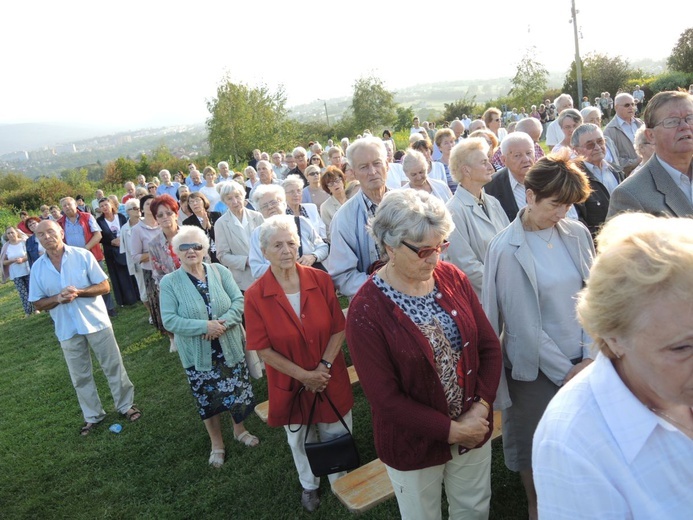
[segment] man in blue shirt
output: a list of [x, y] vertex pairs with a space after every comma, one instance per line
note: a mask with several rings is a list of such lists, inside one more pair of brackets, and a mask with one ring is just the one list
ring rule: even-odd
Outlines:
[[48, 220], [40, 222], [35, 231], [37, 238], [46, 251], [33, 265], [31, 274], [29, 298], [37, 310], [49, 311], [54, 322], [56, 335], [60, 343], [85, 421], [80, 431], [80, 435], [88, 435], [106, 416], [99, 397], [93, 376], [89, 347], [91, 347], [107, 378], [116, 409], [131, 423], [141, 418], [141, 412], [133, 406], [134, 387], [127, 375], [104, 302], [100, 296], [110, 291], [108, 279], [92, 254], [84, 248], [73, 247], [63, 243], [64, 231], [57, 223]]
[[169, 171], [164, 169], [159, 172], [159, 177], [162, 183], [157, 187], [156, 195], [159, 196], [164, 194], [168, 194], [176, 200], [178, 200], [178, 190], [180, 183], [176, 182], [172, 182], [171, 175]]

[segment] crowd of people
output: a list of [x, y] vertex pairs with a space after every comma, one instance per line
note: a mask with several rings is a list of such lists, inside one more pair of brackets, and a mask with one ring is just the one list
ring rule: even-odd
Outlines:
[[[226, 460], [220, 413], [231, 412], [234, 439], [253, 449], [261, 443], [243, 424], [256, 405], [251, 380], [266, 372], [269, 395], [268, 425], [285, 428], [301, 487], [301, 505], [310, 512], [320, 506], [319, 479], [311, 471], [304, 445], [305, 439], [329, 441], [352, 429], [353, 398], [342, 345], [345, 340], [371, 410], [375, 448], [391, 479], [402, 518], [440, 518], [443, 486], [452, 518], [489, 518], [493, 410], [502, 410], [503, 449], [506, 467], [520, 474], [531, 518], [682, 518], [693, 509], [690, 461], [693, 456], [693, 335], [690, 294], [693, 284], [693, 98], [686, 92], [666, 91], [645, 102], [639, 93], [618, 93], [611, 102], [583, 100], [579, 111], [567, 93], [528, 112], [490, 108], [478, 119], [461, 118], [438, 130], [414, 118], [408, 147], [398, 152], [389, 130], [379, 138], [366, 131], [354, 140], [270, 153], [257, 149], [244, 173], [233, 173], [226, 162], [199, 170], [191, 163], [187, 175], [162, 170], [155, 179], [126, 183], [122, 200], [99, 192], [90, 206], [80, 197], [64, 197], [56, 214], [50, 206], [6, 229], [2, 252], [3, 278], [14, 280], [26, 315], [49, 310], [85, 417], [79, 434], [88, 435], [105, 418], [87, 359], [90, 346], [107, 374], [116, 409], [133, 422], [141, 417], [112, 329], [118, 306], [145, 303], [151, 324], [169, 339], [171, 352], [177, 352], [210, 442], [209, 465], [220, 468]], [[601, 115], [613, 108], [616, 115], [602, 128]], [[346, 320], [337, 296], [350, 300]], [[305, 413], [317, 401], [311, 425]], [[315, 395], [329, 395], [333, 407]]]

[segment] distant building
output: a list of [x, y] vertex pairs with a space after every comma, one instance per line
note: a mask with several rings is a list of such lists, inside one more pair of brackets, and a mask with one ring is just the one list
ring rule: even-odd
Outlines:
[[17, 151], [15, 152], [11, 152], [0, 156], [0, 160], [8, 162], [25, 162], [29, 160], [29, 155], [27, 151]]

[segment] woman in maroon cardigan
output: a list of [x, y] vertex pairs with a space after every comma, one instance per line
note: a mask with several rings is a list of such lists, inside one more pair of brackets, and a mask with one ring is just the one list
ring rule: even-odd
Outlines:
[[441, 484], [445, 483], [450, 518], [488, 518], [490, 498], [491, 437], [493, 413], [491, 406], [495, 398], [502, 364], [499, 342], [466, 276], [453, 265], [440, 261], [440, 256], [447, 248], [447, 238], [455, 225], [441, 200], [427, 193], [409, 189], [387, 193], [371, 223], [373, 236], [381, 252], [387, 254], [388, 262], [362, 286], [350, 305], [346, 327], [347, 342], [364, 391], [371, 405], [376, 451], [385, 464], [396, 494], [402, 518], [441, 518]]

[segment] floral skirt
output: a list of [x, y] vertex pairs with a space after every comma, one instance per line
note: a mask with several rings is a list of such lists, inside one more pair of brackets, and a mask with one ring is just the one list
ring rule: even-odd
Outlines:
[[219, 341], [215, 339], [212, 343], [212, 369], [208, 371], [200, 371], [192, 367], [185, 369], [193, 395], [197, 402], [199, 415], [203, 421], [218, 414], [228, 410], [236, 423], [242, 422], [255, 408], [254, 396], [247, 366], [244, 359], [231, 367], [227, 366]]
[[142, 269], [143, 275], [149, 306], [150, 317], [152, 318], [152, 324], [163, 334], [167, 334], [167, 332], [163, 326], [160, 310], [159, 293], [159, 287], [154, 278], [153, 279], [152, 270]]

